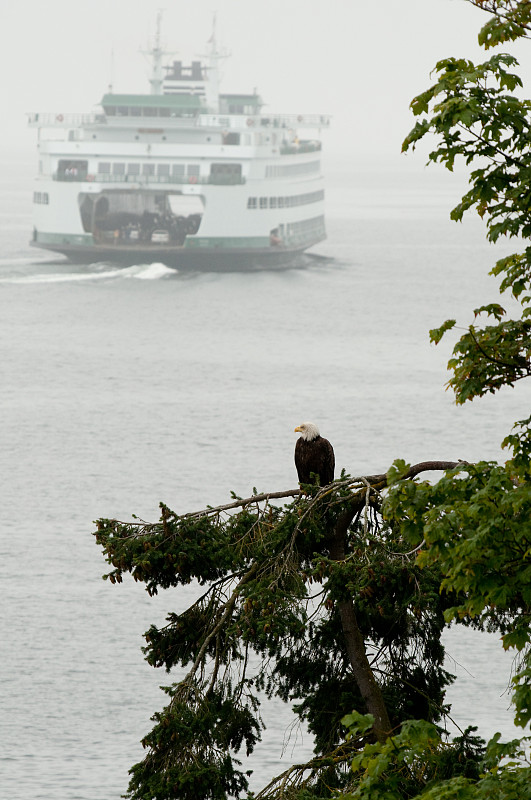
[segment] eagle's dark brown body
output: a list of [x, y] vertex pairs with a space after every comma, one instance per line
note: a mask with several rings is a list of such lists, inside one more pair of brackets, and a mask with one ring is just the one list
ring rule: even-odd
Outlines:
[[316, 479], [310, 476], [313, 473], [319, 477], [319, 486], [326, 486], [334, 480], [335, 457], [333, 448], [329, 441], [318, 434], [315, 438], [308, 440], [301, 436], [296, 442], [295, 451], [295, 463], [298, 475], [299, 482], [307, 484], [314, 483]]

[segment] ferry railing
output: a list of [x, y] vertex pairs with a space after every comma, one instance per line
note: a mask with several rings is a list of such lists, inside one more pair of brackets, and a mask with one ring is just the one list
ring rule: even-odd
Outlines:
[[204, 185], [242, 185], [246, 183], [245, 176], [227, 175], [191, 176], [127, 175], [116, 175], [105, 173], [95, 173], [79, 172], [75, 174], [66, 174], [62, 172], [56, 172], [51, 175], [53, 180], [61, 182], [85, 182], [145, 185]]
[[169, 116], [155, 113], [155, 109], [150, 109], [150, 114], [130, 116], [108, 115], [101, 113], [92, 113], [88, 114], [55, 112], [33, 113], [27, 114], [29, 127], [68, 128], [75, 128], [97, 124], [108, 124], [113, 122], [117, 119], [122, 122], [129, 121], [134, 124], [150, 119], [155, 119], [165, 123], [190, 125], [223, 129], [274, 129], [295, 130], [301, 128], [313, 128], [321, 129], [330, 127], [330, 119], [329, 115], [305, 114], [274, 114], [270, 115], [256, 114], [245, 115], [235, 114], [206, 114]]
[[197, 125], [205, 127], [216, 127], [228, 129], [241, 128], [255, 129], [270, 128], [277, 129], [318, 128], [329, 128], [331, 118], [327, 115], [307, 114], [291, 115], [284, 114], [260, 115], [236, 115], [232, 114], [220, 115], [201, 114], [197, 118]]
[[[215, 127], [223, 129], [240, 128], [269, 128], [294, 129], [307, 127], [312, 128], [327, 128], [331, 125], [329, 115], [305, 114], [274, 114], [270, 115], [211, 114], [185, 115], [172, 116], [150, 113], [150, 114], [127, 117], [119, 116], [120, 120], [130, 119], [134, 124], [144, 119], [159, 119], [168, 122], [177, 122], [182, 121], [188, 125], [192, 122], [199, 127]], [[57, 127], [68, 128], [94, 124], [104, 124], [114, 120], [119, 115], [112, 115], [108, 117], [103, 113], [84, 113], [40, 112], [27, 114], [28, 124], [32, 127]]]
[[293, 142], [281, 145], [279, 149], [281, 155], [305, 153], [321, 151], [322, 149], [322, 144], [318, 141], [303, 141], [299, 142]]
[[59, 113], [48, 113], [34, 113], [28, 114], [28, 125], [31, 127], [48, 127], [73, 128], [92, 124], [105, 122], [105, 117], [103, 114]]

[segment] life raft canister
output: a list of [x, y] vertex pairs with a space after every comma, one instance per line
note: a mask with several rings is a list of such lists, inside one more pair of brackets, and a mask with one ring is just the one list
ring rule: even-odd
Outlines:
[[195, 184], [199, 181], [198, 180], [197, 176], [193, 175], [189, 177], [188, 182], [191, 184]]
[[58, 114], [56, 117], [56, 121], [61, 122], [65, 121], [64, 120], [64, 116], [62, 114]]

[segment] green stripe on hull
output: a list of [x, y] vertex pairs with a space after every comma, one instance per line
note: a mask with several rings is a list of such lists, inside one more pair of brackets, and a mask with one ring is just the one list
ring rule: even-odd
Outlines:
[[249, 249], [269, 247], [270, 243], [269, 237], [190, 237], [190, 236], [185, 239], [184, 246], [188, 248], [245, 248]]
[[82, 234], [50, 233], [36, 232], [34, 238], [34, 242], [53, 245], [55, 244], [82, 245], [89, 247], [94, 246], [94, 239], [92, 234]]
[[[163, 249], [184, 249], [193, 251], [206, 249], [211, 250], [244, 250], [249, 251], [271, 249], [270, 237], [210, 237], [188, 236], [185, 240], [183, 245], [174, 247], [166, 245]], [[35, 232], [33, 244], [52, 247], [71, 246], [83, 247], [89, 250], [105, 247], [110, 251], [114, 248], [136, 250], [139, 246], [143, 249], [155, 249], [155, 245], [151, 243], [115, 242], [96, 242], [92, 234], [51, 233]], [[324, 227], [320, 230], [312, 230], [294, 234], [283, 240], [283, 244], [289, 248], [297, 248], [304, 249], [324, 240], [326, 236]]]

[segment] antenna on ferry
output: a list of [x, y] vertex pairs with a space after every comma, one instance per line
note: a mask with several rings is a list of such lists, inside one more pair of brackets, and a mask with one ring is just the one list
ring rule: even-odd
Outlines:
[[109, 94], [113, 94], [114, 74], [114, 68], [115, 64], [114, 59], [114, 48], [111, 48], [110, 59], [110, 77], [108, 86], [108, 90]]
[[163, 94], [163, 67], [162, 62], [164, 56], [174, 54], [170, 51], [163, 51], [161, 43], [161, 26], [163, 9], [157, 10], [156, 31], [153, 45], [148, 51], [142, 51], [145, 55], [151, 57], [151, 77], [149, 81], [151, 88], [151, 94], [158, 95]]
[[215, 11], [213, 12], [212, 29], [212, 33], [209, 40], [208, 41], [209, 44], [211, 44], [213, 50], [215, 50], [216, 44], [216, 36], [217, 16], [217, 12]]
[[207, 51], [208, 65], [206, 71], [206, 97], [207, 105], [211, 113], [219, 113], [219, 85], [220, 81], [219, 68], [220, 61], [228, 56], [228, 52], [223, 49], [218, 49], [217, 40], [217, 11], [213, 15], [212, 32], [207, 44]]
[[160, 8], [157, 13], [156, 30], [155, 38], [153, 47], [151, 51], [152, 61], [152, 76], [150, 80], [151, 90], [151, 94], [159, 95], [162, 94], [162, 62], [163, 52], [161, 48], [161, 39], [160, 35], [161, 29], [162, 10]]

